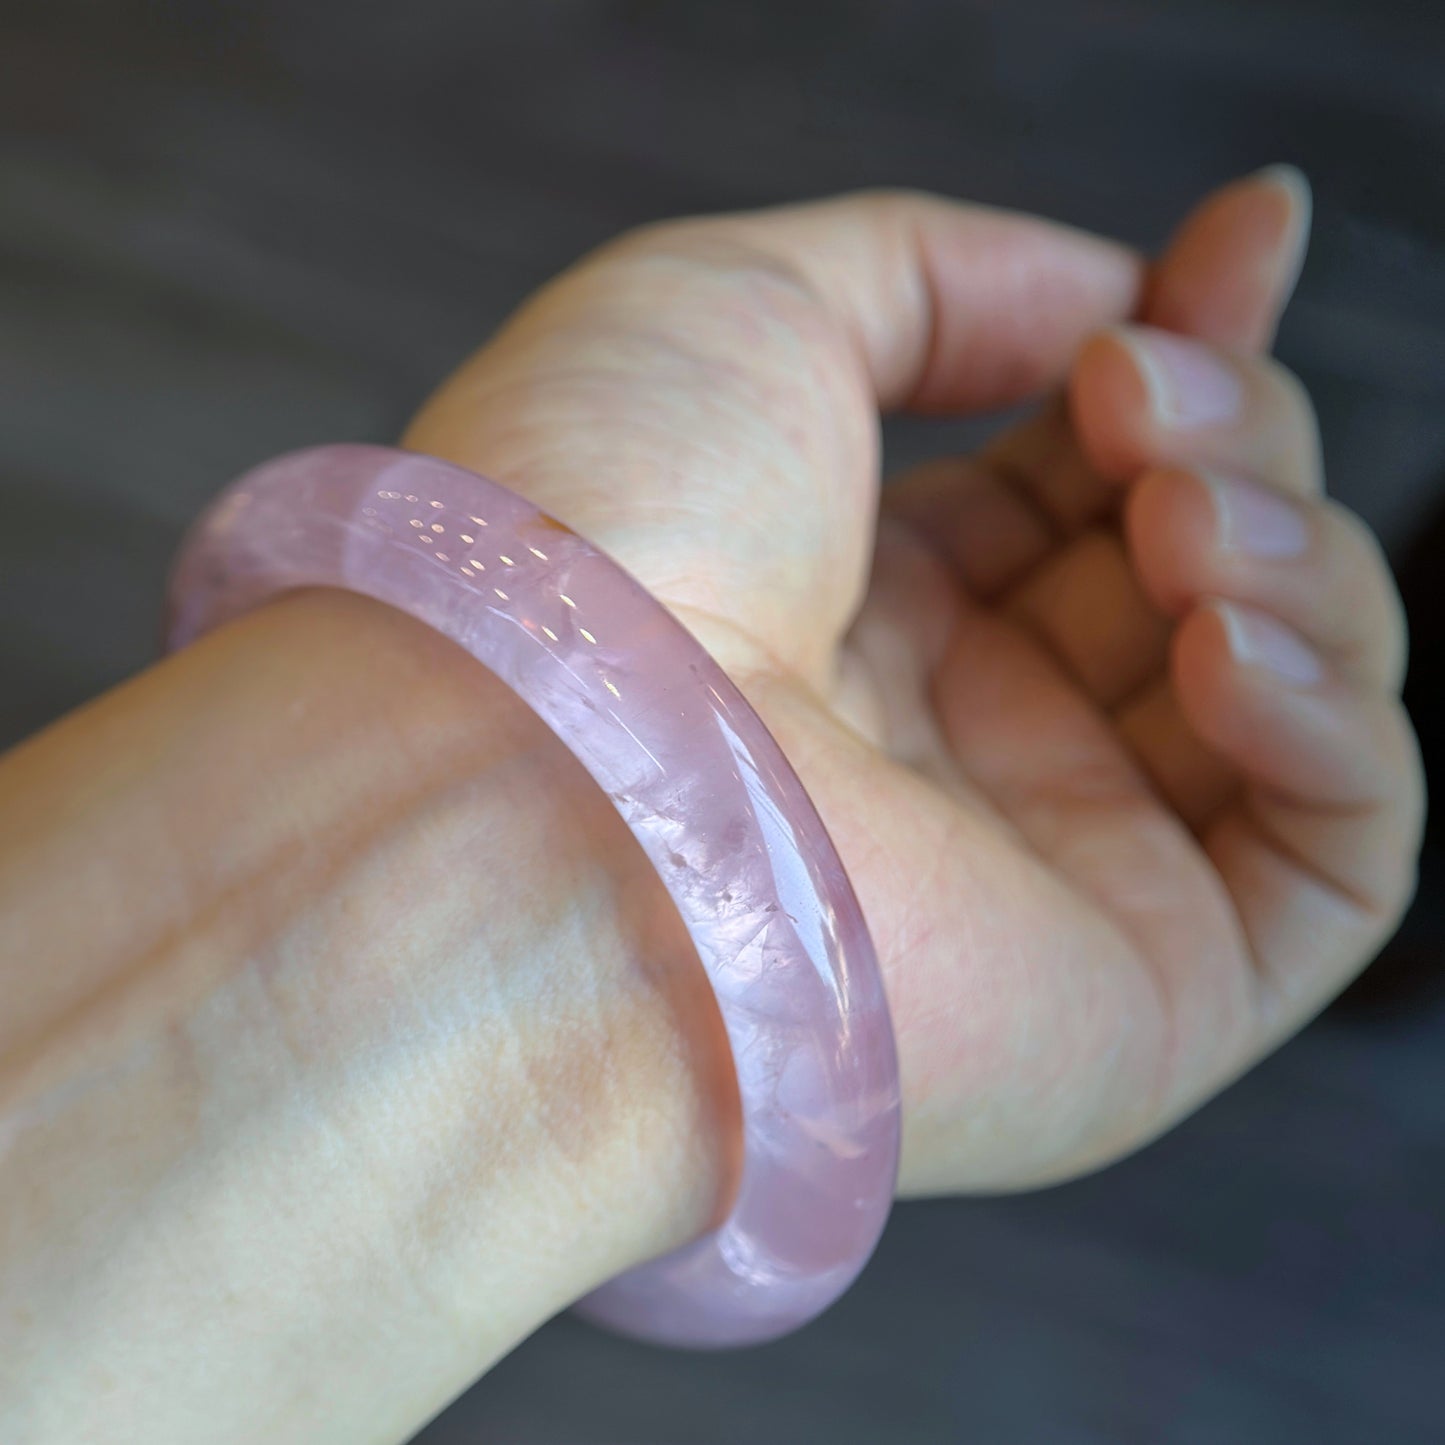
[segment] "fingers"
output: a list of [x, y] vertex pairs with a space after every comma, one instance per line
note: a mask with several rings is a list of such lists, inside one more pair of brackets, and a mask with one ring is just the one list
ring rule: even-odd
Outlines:
[[[969, 778], [1037, 855], [1083, 896], [1102, 906], [1103, 916], [1120, 920], [1120, 934], [1104, 951], [1113, 956], [1150, 960], [1138, 970], [1160, 1018], [1178, 1016], [1188, 1027], [1170, 1030], [1168, 1070], [1185, 1079], [1214, 1073], [1220, 1040], [1232, 1037], [1244, 1004], [1246, 973], [1202, 966], [1201, 953], [1210, 935], [1229, 931], [1227, 905], [1216, 880], [1201, 865], [1198, 842], [1165, 807], [1121, 742], [1109, 718], [1087, 699], [1039, 640], [993, 608], [965, 604], [933, 686], [944, 733]], [[1053, 945], [1067, 954], [1090, 948], [1082, 937], [1062, 936]], [[1159, 1100], [1141, 1097], [1136, 1103], [1148, 1114]], [[1142, 1003], [1135, 1020], [1147, 1017]]]
[[1237, 355], [1152, 328], [1136, 326], [1118, 329], [1090, 340], [1081, 353], [1070, 382], [1071, 409], [1084, 451], [1099, 472], [1118, 481], [1131, 481], [1145, 468], [1172, 463], [1195, 464], [1254, 477], [1299, 494], [1317, 493], [1323, 485], [1318, 430], [1312, 405], [1301, 383], [1274, 360]]
[[[1401, 663], [1397, 605], [1369, 535], [1336, 509], [1319, 528], [1282, 494], [1317, 495], [1322, 483], [1316, 422], [1307, 394], [1285, 370], [1268, 359], [1243, 357], [1147, 328], [1133, 326], [1093, 340], [1080, 355], [1071, 387], [1083, 452], [1057, 468], [1048, 486], [1069, 489], [1073, 473], [1086, 465], [1134, 483], [1129, 502], [1135, 544], [1129, 557], [1109, 527], [1087, 527], [1061, 548], [1049, 526], [1066, 504], [1018, 485], [996, 467], [966, 484], [940, 465], [935, 479], [924, 472], [892, 507], [924, 528], [941, 505], [940, 490], [953, 491], [952, 558], [977, 596], [992, 596], [1006, 588], [1008, 609], [1031, 627], [1094, 701], [1112, 709], [1162, 671], [1169, 632], [1162, 616], [1177, 616], [1197, 597], [1226, 582], [1242, 589], [1241, 599], [1315, 612], [1327, 590], [1337, 647], [1357, 650], [1359, 667], [1387, 680]], [[1310, 557], [1293, 568], [1269, 567], [1286, 546]], [[1030, 445], [1041, 448], [1050, 428], [1041, 424]], [[1135, 481], [1141, 471], [1155, 480], [1147, 486]]]
[[1378, 545], [1358, 519], [1324, 498], [1317, 427], [1307, 395], [1289, 373], [1268, 359], [1143, 327], [1127, 327], [1093, 340], [1082, 352], [1071, 386], [1071, 404], [1086, 455], [1101, 473], [1129, 484], [1124, 520], [1130, 560], [1149, 606], [1178, 621], [1167, 680], [1123, 708], [1117, 722], [1142, 767], [1199, 834], [1228, 891], [1255, 966], [1262, 1046], [1299, 1023], [1371, 955], [1396, 921], [1412, 886], [1423, 792], [1415, 743], [1396, 693], [1405, 667], [1405, 632], [1399, 599]]
[[1059, 534], [1043, 510], [997, 466], [974, 456], [941, 457], [915, 467], [884, 489], [883, 511], [915, 528], [949, 564], [962, 585], [977, 599], [991, 599], [1037, 566], [1060, 542]]
[[1181, 617], [1209, 598], [1225, 598], [1267, 613], [1307, 636], [1345, 679], [1367, 688], [1394, 691], [1402, 684], [1405, 659], [1405, 626], [1400, 602], [1378, 542], [1356, 515], [1331, 502], [1306, 503], [1259, 484], [1199, 470], [1165, 468], [1151, 471], [1131, 490], [1125, 517], [1129, 546], [1139, 580], [1153, 607], [1171, 617]]
[[[932, 463], [894, 484], [885, 496], [888, 507], [926, 530], [952, 559], [975, 596], [998, 595], [1078, 532], [1109, 519], [1118, 499], [1117, 487], [1093, 465], [1093, 458], [1081, 448], [1067, 407], [1059, 404], [1007, 432], [986, 450], [981, 460], [962, 459]], [[1240, 354], [1262, 350], [1272, 337], [1297, 275], [1309, 226], [1309, 186], [1297, 171], [1276, 167], [1232, 183], [1208, 198], [1188, 217], [1151, 271], [1138, 321], [1146, 325], [1196, 337]], [[1127, 409], [1139, 392], [1126, 384], [1111, 404]]]
[[1328, 995], [1371, 954], [1396, 922], [1413, 885], [1413, 861], [1419, 840], [1423, 790], [1415, 741], [1397, 696], [1351, 683], [1303, 634], [1264, 611], [1234, 602], [1213, 602], [1194, 611], [1181, 626], [1175, 642], [1173, 677], [1183, 713], [1202, 739], [1249, 781], [1245, 793], [1208, 828], [1204, 840], [1235, 903], [1263, 982], [1279, 1007], [1273, 1022], [1280, 1027]]
[[[1266, 351], [1297, 280], [1307, 240], [1312, 209], [1308, 182], [1292, 167], [1276, 166], [1236, 181], [1209, 196], [1184, 221], [1150, 272], [1138, 323], [1243, 354]], [[1015, 428], [986, 453], [1015, 491], [1030, 499], [1065, 536], [1099, 520], [1107, 512], [1114, 495], [1087, 449], [1080, 450], [1066, 412], [1063, 427], [1048, 413], [1039, 423]]]
[[1006, 610], [1029, 627], [1094, 702], [1109, 709], [1140, 690], [1159, 670], [1166, 651], [1172, 624], [1150, 601], [1116, 529], [1096, 528], [1082, 534], [1047, 565], [1037, 569], [1010, 593]]
[[1307, 244], [1312, 210], [1308, 181], [1293, 167], [1274, 166], [1223, 187], [1205, 200], [1184, 222], [1151, 272], [1139, 324], [1093, 340], [1080, 356], [1071, 378], [1071, 408], [1088, 460], [1107, 477], [1128, 480], [1147, 462], [1174, 459], [1173, 447], [1203, 463], [1214, 445], [1248, 449], [1261, 465], [1267, 464], [1260, 442], [1275, 437], [1282, 452], [1319, 458], [1313, 413], [1299, 383], [1274, 363], [1257, 360], [1267, 351], [1296, 284]]
[[1267, 352], [1302, 265], [1310, 227], [1312, 206], [1308, 181], [1296, 168], [1275, 165], [1216, 191], [1189, 217], [1172, 240], [1150, 278], [1143, 320], [1151, 325], [1240, 353]]
[[1125, 248], [1048, 223], [918, 195], [872, 194], [756, 214], [672, 223], [644, 229], [610, 245], [548, 287], [434, 397], [406, 434], [407, 444], [496, 476], [609, 549], [732, 660], [735, 644], [824, 684], [838, 638], [857, 605], [867, 572], [877, 490], [878, 408], [899, 405], [956, 410], [1007, 404], [1060, 379], [1083, 336], [1134, 308], [1141, 265]]
[[[1100, 471], [1133, 481], [1128, 502], [1133, 544], [1128, 555], [1111, 529], [1090, 528], [1026, 573], [1008, 594], [1008, 608], [1030, 625], [1096, 703], [1112, 709], [1163, 672], [1169, 631], [1163, 617], [1177, 617], [1212, 585], [1228, 582], [1244, 587], [1243, 600], [1288, 602], [1297, 610], [1318, 608], [1321, 591], [1329, 587], [1339, 644], [1360, 649], [1365, 667], [1398, 667], [1399, 651], [1377, 646], [1393, 594], [1363, 532], [1333, 513], [1317, 539], [1302, 509], [1275, 492], [1317, 495], [1321, 485], [1317, 431], [1311, 402], [1296, 381], [1271, 360], [1235, 356], [1198, 342], [1135, 326], [1092, 341], [1079, 358], [1071, 389], [1085, 454]], [[1268, 565], [1288, 545], [1314, 564], [1272, 569]], [[1192, 486], [1182, 466], [1201, 479]], [[1142, 469], [1154, 484], [1135, 481]]]
[[1197, 608], [1181, 625], [1174, 642], [1174, 679], [1184, 712], [1201, 737], [1253, 781], [1300, 804], [1341, 811], [1370, 808], [1388, 799], [1398, 778], [1401, 757], [1388, 693], [1359, 689], [1343, 678], [1306, 636], [1265, 611], [1221, 599]]
[[[1334, 910], [1345, 900], [1358, 916], [1346, 932], [1355, 962], [1365, 956], [1374, 930], [1399, 902], [1416, 841], [1418, 781], [1414, 744], [1397, 695], [1405, 666], [1405, 627], [1399, 598], [1378, 545], [1359, 519], [1329, 501], [1298, 498], [1236, 478], [1177, 468], [1149, 472], [1130, 495], [1125, 522], [1132, 558], [1151, 603], [1181, 621], [1174, 639], [1169, 689], [1132, 709], [1120, 723], [1144, 766], [1199, 827], [1237, 791], [1227, 780], [1231, 770], [1244, 778], [1244, 794], [1208, 832], [1284, 854], [1306, 891], [1330, 891]], [[1267, 905], [1246, 893], [1240, 900], [1242, 917]]]

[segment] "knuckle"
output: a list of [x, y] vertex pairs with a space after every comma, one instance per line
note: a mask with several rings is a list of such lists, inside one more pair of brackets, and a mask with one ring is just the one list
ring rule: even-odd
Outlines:
[[718, 224], [714, 217], [666, 217], [633, 226], [605, 241], [591, 253], [592, 260], [623, 259], [683, 244], [690, 235]]
[[1418, 885], [1420, 858], [1426, 815], [1426, 786], [1419, 742], [1403, 704], [1396, 699], [1387, 704], [1373, 746], [1379, 776], [1376, 804], [1388, 822], [1376, 835], [1370, 886], [1366, 895], [1383, 930], [1387, 931], [1397, 924], [1414, 897]]
[[1335, 535], [1337, 552], [1343, 564], [1358, 574], [1367, 569], [1393, 592], [1393, 576], [1382, 545], [1375, 531], [1361, 515], [1346, 505], [1334, 499], [1324, 499], [1321, 503], [1326, 525]]
[[1396, 698], [1391, 705], [1396, 728], [1398, 768], [1404, 825], [1403, 831], [1407, 861], [1413, 869], [1423, 840], [1427, 811], [1427, 784], [1424, 760], [1419, 738], [1404, 703]]
[[1329, 499], [1322, 504], [1327, 526], [1334, 534], [1337, 575], [1348, 576], [1351, 594], [1363, 600], [1363, 606], [1352, 610], [1353, 625], [1363, 634], [1375, 668], [1388, 688], [1396, 691], [1403, 682], [1408, 653], [1408, 624], [1405, 609], [1387, 555], [1374, 529], [1355, 510]]
[[1268, 386], [1283, 407], [1303, 421], [1312, 429], [1315, 423], [1316, 410], [1313, 399], [1306, 385], [1296, 372], [1275, 357], [1264, 357], [1253, 363], [1260, 368]]
[[911, 223], [924, 211], [931, 210], [943, 204], [938, 197], [920, 189], [895, 186], [877, 186], [857, 189], [840, 196], [837, 202], [841, 207], [855, 209], [861, 214], [891, 222]]

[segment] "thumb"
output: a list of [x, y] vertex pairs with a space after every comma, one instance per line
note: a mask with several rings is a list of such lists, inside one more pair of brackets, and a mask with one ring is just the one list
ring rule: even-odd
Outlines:
[[609, 550], [713, 645], [719, 636], [819, 683], [827, 679], [833, 652], [861, 597], [871, 548], [878, 479], [878, 412], [899, 406], [954, 413], [1010, 404], [1059, 381], [1083, 336], [1135, 308], [1140, 274], [1137, 258], [1121, 246], [1035, 219], [913, 194], [872, 193], [772, 211], [652, 225], [602, 249], [544, 289], [434, 396], [410, 427], [405, 443], [493, 475]]

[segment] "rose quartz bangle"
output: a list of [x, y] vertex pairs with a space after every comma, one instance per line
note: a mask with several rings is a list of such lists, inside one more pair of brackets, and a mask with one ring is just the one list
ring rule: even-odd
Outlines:
[[757, 715], [685, 628], [614, 562], [565, 526], [491, 481], [430, 457], [377, 447], [338, 444], [283, 456], [238, 479], [199, 520], [181, 550], [171, 584], [169, 644], [176, 647], [284, 590], [324, 584], [367, 594], [410, 613], [460, 644], [530, 705], [609, 794], [669, 890], [715, 991], [736, 1064], [744, 1133], [741, 1173], [730, 1215], [712, 1234], [611, 1281], [583, 1302], [584, 1313], [625, 1333], [674, 1344], [720, 1346], [768, 1340], [809, 1320], [844, 1291], [867, 1261], [886, 1219], [895, 1185], [899, 1143], [899, 1084], [894, 1044], [876, 957], [846, 874], [804, 789]]

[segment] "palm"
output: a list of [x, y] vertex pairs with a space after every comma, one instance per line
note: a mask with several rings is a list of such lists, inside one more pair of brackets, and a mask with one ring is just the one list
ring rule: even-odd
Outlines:
[[[933, 880], [930, 896], [901, 898], [885, 881], [877, 890], [883, 953], [909, 960], [891, 985], [899, 1024], [924, 1076], [944, 1085], [921, 1090], [913, 1108], [908, 1183], [917, 1189], [1014, 1183], [1076, 1170], [1156, 1129], [1194, 1100], [1190, 1081], [1236, 1063], [1255, 1044], [1256, 979], [1229, 888], [1194, 831], [1218, 817], [1241, 782], [1183, 722], [1168, 674], [1169, 622], [1146, 603], [1130, 568], [1112, 487], [1089, 471], [1060, 405], [978, 457], [934, 464], [896, 482], [885, 511], [913, 525], [883, 525], [870, 593], [846, 646], [844, 713], [881, 751], [863, 788], [892, 806], [869, 808], [870, 832], [886, 817], [889, 868]], [[1031, 1149], [1004, 1135], [997, 1158], [978, 1144], [988, 1134], [973, 1080], [943, 1063], [980, 1047], [1019, 1009], [1023, 990], [1043, 1041], [1072, 1050], [1068, 1097], [1058, 1097], [1055, 1073], [1028, 1062], [1015, 1086], [1032, 1102]], [[895, 762], [932, 785], [926, 804]], [[959, 1115], [972, 1115], [979, 1132], [957, 1139]], [[958, 940], [973, 941], [968, 959], [959, 959]], [[930, 920], [923, 941], [913, 919]]]

